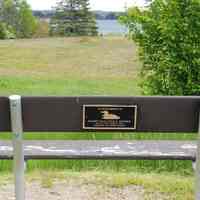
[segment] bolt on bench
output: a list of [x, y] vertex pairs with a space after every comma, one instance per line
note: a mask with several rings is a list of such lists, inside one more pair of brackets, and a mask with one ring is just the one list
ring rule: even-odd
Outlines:
[[162, 132], [165, 134], [166, 132], [177, 133], [197, 133], [199, 128], [200, 97], [29, 97], [11, 96], [9, 99], [5, 97], [0, 97], [0, 131], [12, 131], [14, 136], [13, 143], [6, 141], [0, 141], [0, 159], [14, 159], [15, 183], [16, 200], [24, 200], [24, 160], [37, 159], [103, 159], [134, 160], [138, 159], [159, 160], [190, 160], [194, 162], [198, 160], [196, 169], [197, 179], [197, 186], [196, 199], [200, 200], [200, 159], [197, 159], [200, 155], [200, 141], [198, 146], [196, 141], [155, 141], [151, 140], [137, 141], [130, 140], [126, 141], [118, 141], [114, 140], [108, 141], [93, 141], [89, 140], [81, 141], [23, 141], [23, 131], [28, 132], [54, 132], [107, 131], [129, 131], [134, 133], [139, 132]]

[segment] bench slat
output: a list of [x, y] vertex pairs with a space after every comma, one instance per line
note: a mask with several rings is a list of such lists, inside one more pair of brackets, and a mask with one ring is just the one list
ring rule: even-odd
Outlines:
[[[196, 142], [190, 141], [115, 141], [82, 141], [25, 141], [24, 145], [25, 153], [25, 160], [34, 159], [98, 159], [107, 160], [111, 159], [120, 160], [138, 160], [142, 159], [151, 160], [195, 160], [195, 157], [197, 146]], [[12, 159], [12, 143], [9, 141], [0, 141], [0, 159]]]
[[[33, 132], [55, 132], [60, 131], [64, 132], [73, 131], [83, 131], [82, 123], [83, 115], [82, 111], [83, 109], [83, 105], [92, 105], [96, 104], [107, 105], [138, 105], [137, 128], [134, 132], [190, 132], [198, 133], [198, 120], [200, 101], [200, 97], [107, 97], [98, 97], [22, 97], [22, 105], [23, 123], [24, 131]], [[10, 114], [9, 101], [7, 97], [0, 97], [0, 131], [11, 131], [10, 122]]]
[[106, 97], [101, 97], [22, 97], [23, 123], [24, 131], [32, 132], [45, 131], [43, 132], [72, 131], [83, 131], [82, 122], [83, 117], [82, 110], [83, 105], [94, 105], [98, 104], [103, 105], [137, 105], [138, 109], [137, 120], [137, 129], [133, 132], [193, 132], [198, 133], [198, 112], [200, 104], [200, 97]]

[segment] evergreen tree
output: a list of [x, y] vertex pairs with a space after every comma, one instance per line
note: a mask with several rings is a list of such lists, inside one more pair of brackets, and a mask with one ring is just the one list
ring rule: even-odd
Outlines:
[[51, 21], [50, 29], [50, 33], [53, 35], [72, 36], [94, 36], [98, 34], [97, 29], [96, 21], [92, 13], [90, 12], [89, 7], [89, 0], [61, 0], [58, 4], [56, 8], [56, 12]]

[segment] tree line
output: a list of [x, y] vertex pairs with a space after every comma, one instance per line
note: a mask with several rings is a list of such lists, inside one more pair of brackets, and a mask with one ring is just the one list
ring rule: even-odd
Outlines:
[[[89, 0], [61, 0], [58, 2], [52, 15], [48, 11], [48, 15], [51, 16], [50, 23], [47, 23], [39, 21], [38, 17], [34, 16], [34, 13], [31, 9], [26, 0], [0, 0], [0, 39], [28, 38], [34, 37], [34, 35], [39, 36], [45, 32], [45, 35], [48, 31], [48, 35], [52, 36], [56, 35], [57, 36], [94, 36], [98, 35], [98, 30], [96, 22], [95, 15], [90, 11], [89, 6]], [[36, 12], [38, 16], [42, 13]]]
[[[118, 20], [119, 17], [125, 15], [125, 12], [121, 12], [105, 11], [91, 11], [97, 20]], [[55, 10], [33, 10], [33, 15], [38, 18], [43, 19], [49, 19], [53, 17], [55, 13]]]
[[0, 39], [30, 38], [35, 37], [60, 36], [76, 36], [81, 35], [94, 36], [98, 35], [98, 30], [96, 22], [96, 19], [107, 20], [116, 20], [120, 16], [125, 14], [121, 12], [92, 11], [90, 11], [90, 7], [89, 0], [60, 0], [54, 9], [50, 11], [32, 11], [28, 3], [24, 0], [0, 0]]

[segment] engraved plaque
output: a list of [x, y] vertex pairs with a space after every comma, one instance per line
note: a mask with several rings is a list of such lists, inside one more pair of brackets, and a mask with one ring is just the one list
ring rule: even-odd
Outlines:
[[136, 129], [137, 117], [137, 106], [135, 105], [83, 105], [83, 129], [90, 130], [134, 130]]

